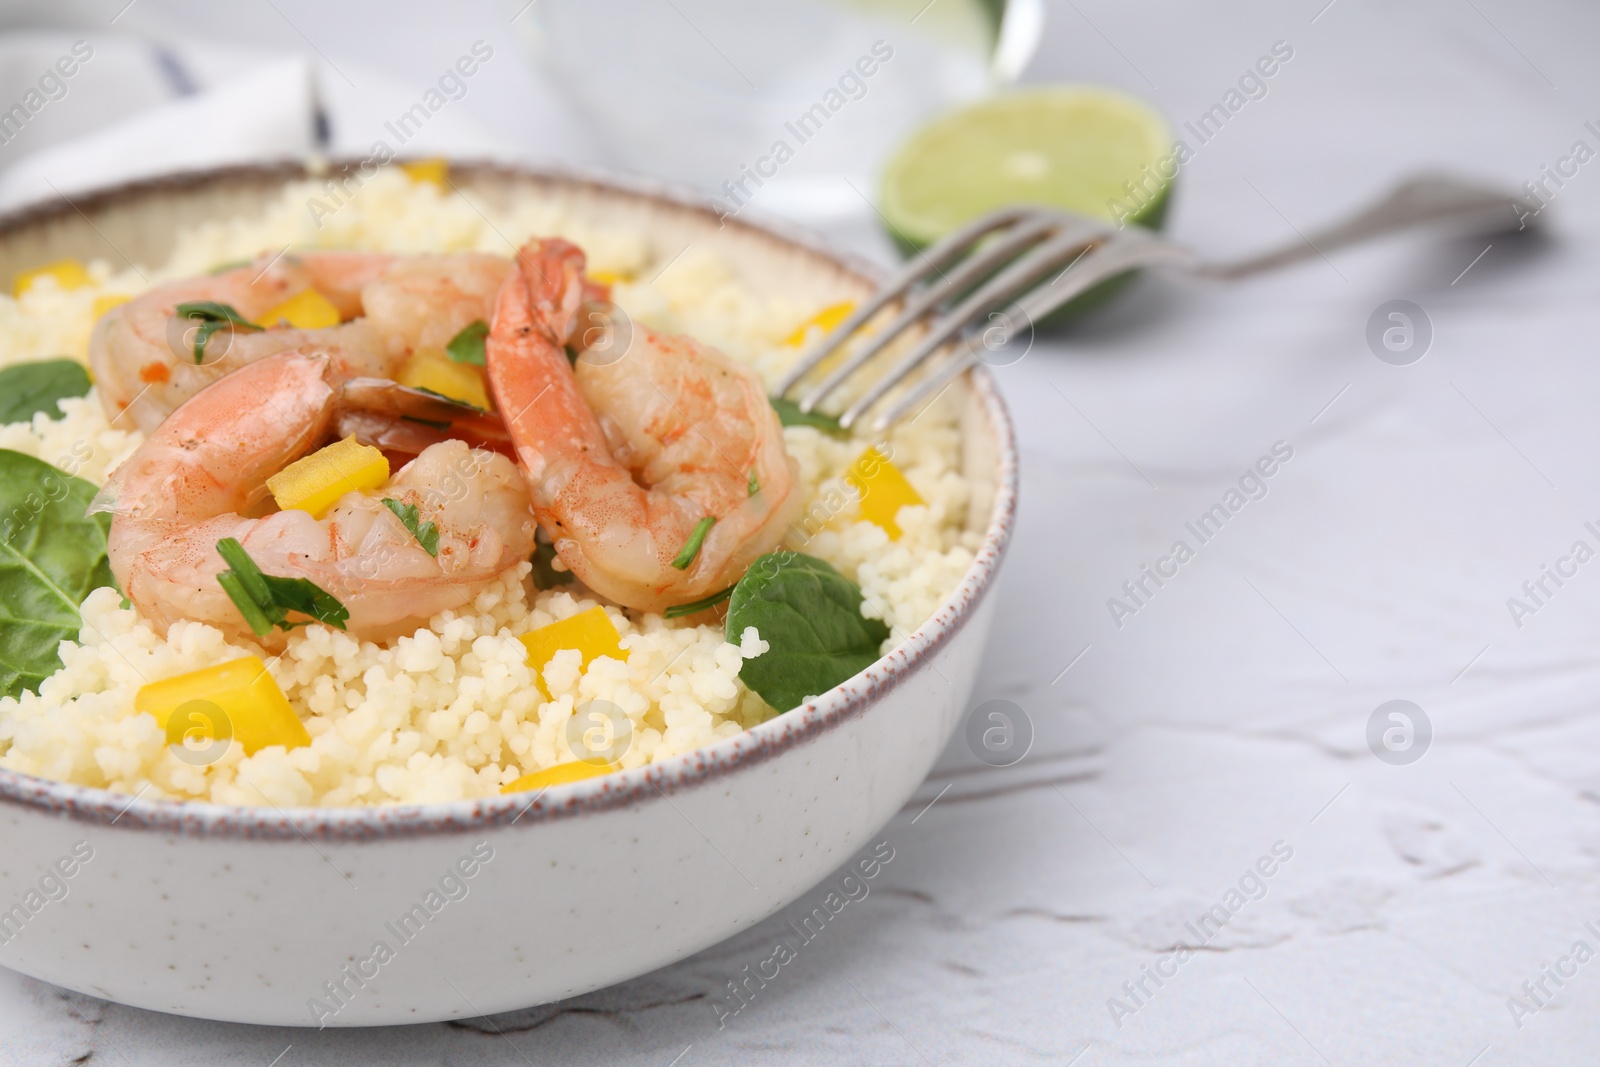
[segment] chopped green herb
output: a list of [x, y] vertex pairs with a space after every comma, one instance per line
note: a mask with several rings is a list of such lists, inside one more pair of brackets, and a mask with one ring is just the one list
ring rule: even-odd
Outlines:
[[174, 309], [175, 316], [199, 324], [195, 334], [193, 349], [195, 364], [203, 363], [206, 345], [213, 333], [223, 328], [234, 328], [250, 331], [261, 331], [262, 327], [247, 320], [231, 305], [210, 301], [178, 303]]
[[486, 365], [485, 341], [488, 331], [488, 325], [482, 320], [477, 320], [460, 330], [446, 345], [446, 352], [454, 362], [471, 364], [480, 367]]
[[694, 561], [699, 552], [707, 534], [717, 521], [715, 517], [707, 516], [699, 520], [680, 551], [671, 563], [673, 567], [680, 570], [686, 570]]
[[396, 516], [430, 556], [437, 557], [438, 551], [439, 532], [435, 523], [431, 522], [421, 523], [418, 508], [413, 504], [404, 504], [389, 498], [383, 498], [381, 502]]
[[574, 580], [570, 570], [557, 570], [554, 566], [554, 561], [558, 558], [554, 545], [543, 541], [538, 541], [530, 561], [533, 567], [532, 575], [536, 588], [543, 590], [550, 589], [569, 584]]
[[217, 551], [231, 569], [220, 572], [217, 577], [219, 584], [229, 596], [257, 636], [266, 636], [274, 627], [286, 631], [307, 623], [288, 621], [288, 613], [295, 612], [343, 630], [350, 612], [335, 598], [308, 579], [265, 575], [247, 554], [237, 539], [225, 537], [216, 544]]
[[747, 488], [747, 495], [752, 497], [760, 491], [760, 485], [755, 468], [752, 468], [749, 473]]
[[771, 397], [769, 401], [779, 417], [782, 426], [809, 426], [836, 436], [846, 436], [849, 432], [841, 427], [838, 418], [818, 411], [802, 412], [797, 402], [780, 397]]
[[236, 606], [253, 632], [260, 636], [270, 633], [274, 625], [272, 620], [253, 597], [251, 592], [244, 582], [232, 570], [220, 572], [217, 577], [218, 582]]
[[427, 426], [434, 429], [442, 431], [449, 430], [452, 424], [448, 421], [436, 421], [408, 415], [400, 415], [401, 421], [408, 421]]
[[464, 409], [479, 413], [485, 413], [485, 410], [467, 401], [441, 393], [435, 390], [420, 386], [411, 386], [415, 391], [447, 402]]
[[682, 617], [694, 614], [714, 606], [730, 598], [736, 586], [729, 586], [719, 592], [697, 601], [669, 607], [663, 612], [663, 617], [669, 619]]

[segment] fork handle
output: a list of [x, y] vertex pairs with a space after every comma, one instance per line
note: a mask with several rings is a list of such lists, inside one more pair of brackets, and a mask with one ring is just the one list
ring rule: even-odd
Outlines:
[[1240, 260], [1201, 267], [1198, 274], [1221, 279], [1234, 279], [1266, 271], [1361, 241], [1422, 225], [1452, 223], [1478, 230], [1508, 229], [1515, 222], [1520, 230], [1527, 212], [1519, 210], [1518, 201], [1504, 190], [1487, 187], [1442, 174], [1420, 174], [1402, 182], [1382, 198], [1351, 217], [1307, 235], [1287, 246]]

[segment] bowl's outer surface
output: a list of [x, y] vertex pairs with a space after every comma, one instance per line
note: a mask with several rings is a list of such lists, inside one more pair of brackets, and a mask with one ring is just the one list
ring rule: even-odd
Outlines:
[[[907, 801], [955, 730], [972, 686], [995, 602], [986, 594], [1004, 553], [1014, 506], [1015, 454], [1010, 426], [991, 381], [979, 375], [969, 388], [969, 464], [993, 510], [983, 550], [955, 596], [900, 649], [842, 687], [749, 732], [672, 761], [523, 798], [352, 811], [243, 809], [157, 803], [0, 772], [0, 964], [65, 987], [149, 1009], [230, 1021], [293, 1025], [377, 1025], [472, 1017], [567, 997], [647, 972], [710, 946], [785, 906], [865, 846]], [[725, 226], [687, 199], [589, 177], [466, 166], [452, 176], [468, 194], [490, 200], [517, 195], [551, 197], [651, 234], [658, 256], [695, 242], [713, 248], [753, 284], [827, 299], [857, 296], [872, 284], [871, 270], [788, 236], [742, 223]], [[48, 210], [0, 218], [0, 277], [64, 254], [161, 263], [175, 228], [205, 217], [256, 210], [296, 171], [262, 168], [178, 178], [81, 198], [70, 211]]]

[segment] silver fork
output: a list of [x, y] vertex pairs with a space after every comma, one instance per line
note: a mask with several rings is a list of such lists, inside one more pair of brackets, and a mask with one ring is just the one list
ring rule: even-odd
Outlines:
[[847, 429], [925, 363], [942, 354], [946, 358], [877, 417], [871, 427], [879, 431], [918, 408], [979, 361], [985, 344], [1003, 346], [1012, 336], [1098, 284], [1137, 267], [1172, 268], [1203, 278], [1230, 280], [1262, 272], [1370, 238], [1426, 224], [1452, 224], [1466, 230], [1493, 231], [1522, 225], [1529, 214], [1515, 195], [1445, 175], [1418, 175], [1405, 181], [1362, 211], [1286, 246], [1233, 262], [1208, 262], [1189, 249], [1136, 227], [1118, 228], [1109, 223], [1056, 211], [1025, 207], [1003, 209], [976, 220], [921, 253], [810, 350], [780, 383], [776, 394], [783, 397], [886, 307], [895, 306], [898, 312], [798, 401], [801, 411], [811, 412], [899, 336], [921, 327], [925, 332], [911, 350], [838, 418]]

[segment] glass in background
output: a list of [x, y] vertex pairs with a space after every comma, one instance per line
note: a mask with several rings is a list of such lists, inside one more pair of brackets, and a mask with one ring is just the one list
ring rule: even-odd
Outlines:
[[[869, 215], [880, 165], [899, 142], [930, 117], [1014, 81], [1036, 48], [1044, 21], [1041, 0], [654, 0], [539, 0], [514, 22], [546, 76], [592, 128], [613, 166], [697, 187], [730, 215], [751, 206], [821, 227]], [[516, 10], [527, 0], [510, 0]]]

